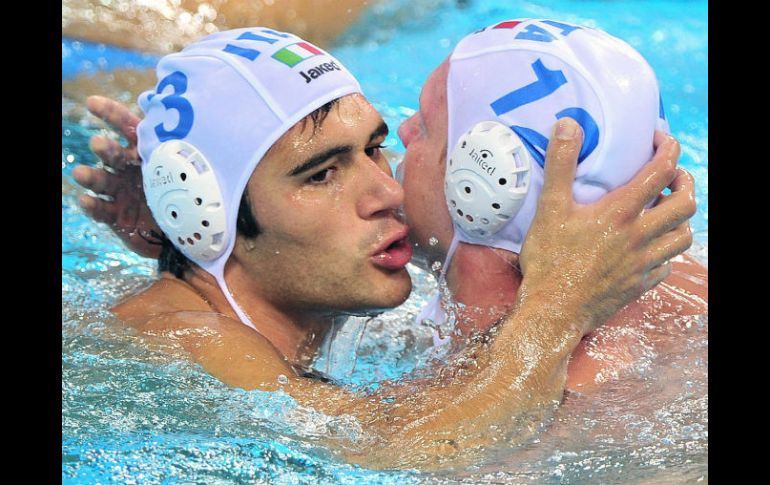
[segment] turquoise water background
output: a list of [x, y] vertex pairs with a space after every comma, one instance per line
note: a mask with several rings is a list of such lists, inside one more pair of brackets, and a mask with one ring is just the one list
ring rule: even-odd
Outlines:
[[[154, 262], [129, 253], [107, 229], [88, 220], [79, 209], [70, 170], [78, 163], [95, 163], [86, 140], [98, 130], [86, 119], [62, 119], [62, 294], [62, 483], [356, 483], [635, 483], [657, 476], [651, 483], [677, 483], [707, 477], [707, 327], [694, 335], [682, 355], [668, 357], [631, 383], [608, 388], [601, 403], [577, 400], [560, 418], [575, 427], [574, 437], [529, 444], [526, 451], [536, 451], [536, 458], [517, 457], [514, 451], [481, 467], [437, 475], [414, 472], [370, 471], [345, 464], [322, 447], [319, 437], [332, 428], [346, 430], [345, 425], [302, 408], [285, 395], [228, 388], [162, 344], [121, 328], [104, 309], [121, 297], [149, 283], [154, 275]], [[671, 129], [682, 144], [681, 164], [696, 177], [698, 212], [692, 222], [701, 259], [705, 259], [708, 247], [708, 9], [705, 1], [555, 1], [543, 5], [531, 2], [411, 0], [375, 6], [330, 48], [360, 80], [365, 92], [392, 128], [387, 143], [398, 153], [404, 152], [394, 129], [415, 110], [421, 85], [459, 39], [478, 28], [513, 17], [553, 18], [607, 30], [638, 49], [657, 72]], [[356, 373], [376, 379], [392, 378], [410, 369], [418, 353], [412, 348], [428, 334], [410, 329], [412, 315], [432, 290], [430, 278], [412, 267], [417, 279], [415, 294], [402, 310], [371, 323]], [[62, 43], [63, 77], [121, 67], [154, 66], [155, 56], [65, 39]], [[623, 440], [580, 437], [600, 427], [623, 429]]]

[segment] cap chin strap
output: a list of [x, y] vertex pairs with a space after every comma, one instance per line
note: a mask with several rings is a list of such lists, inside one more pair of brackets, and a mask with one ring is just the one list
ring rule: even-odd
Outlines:
[[171, 241], [184, 255], [214, 276], [227, 301], [243, 323], [256, 330], [255, 325], [236, 302], [224, 279], [225, 254], [229, 255], [232, 235], [228, 234], [224, 200], [216, 175], [206, 157], [193, 145], [183, 140], [170, 140], [160, 144], [153, 151], [148, 162], [143, 167], [144, 189], [148, 206], [159, 226]]
[[211, 273], [215, 278], [226, 298], [230, 305], [242, 322], [256, 331], [261, 334], [248, 316], [236, 302], [229, 289], [224, 278], [223, 270], [219, 270], [219, 271]]
[[446, 320], [446, 313], [441, 305], [442, 299], [442, 288], [446, 283], [446, 274], [448, 270], [448, 265], [460, 242], [457, 236], [457, 229], [455, 228], [453, 237], [448, 250], [447, 255], [438, 275], [438, 283], [439, 291], [426, 304], [415, 318], [417, 325], [424, 325], [423, 321], [427, 319], [432, 322], [433, 334], [433, 346], [437, 348], [449, 342], [451, 338], [449, 335], [442, 337], [439, 333], [438, 328], [442, 326]]
[[459, 245], [460, 239], [458, 233], [458, 229], [455, 225], [452, 240], [448, 249], [446, 258], [442, 266], [440, 276], [439, 275], [440, 281], [444, 282], [446, 279], [446, 274], [447, 274], [449, 265]]

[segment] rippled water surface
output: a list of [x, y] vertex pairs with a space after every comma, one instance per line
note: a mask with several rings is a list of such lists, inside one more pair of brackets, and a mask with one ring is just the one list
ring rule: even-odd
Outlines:
[[[65, 483], [401, 483], [570, 483], [705, 483], [708, 479], [707, 318], [685, 317], [664, 338], [672, 342], [670, 351], [651, 352], [621, 379], [605, 383], [597, 395], [569, 394], [546, 428], [524, 446], [490, 449], [484, 464], [444, 473], [373, 471], [346, 464], [322, 445], [331, 433], [356, 434], [356, 423], [330, 418], [298, 405], [287, 395], [229, 388], [201, 370], [174, 346], [125, 328], [105, 310], [118, 299], [152, 283], [155, 273], [154, 262], [129, 253], [107, 229], [88, 220], [76, 205], [78, 192], [70, 174], [75, 163], [93, 163], [86, 140], [98, 130], [89, 118], [66, 117], [62, 122], [62, 284], [62, 475]], [[557, 1], [544, 6], [528, 2], [411, 0], [372, 8], [332, 49], [355, 74], [392, 129], [413, 112], [422, 82], [462, 36], [491, 22], [516, 17], [551, 17], [602, 28], [630, 42], [647, 58], [659, 76], [671, 128], [683, 145], [682, 165], [696, 175], [699, 211], [695, 218], [696, 244], [691, 253], [707, 264], [708, 193], [707, 12], [706, 2]], [[341, 381], [365, 386], [411, 372], [430, 340], [430, 329], [412, 325], [412, 317], [435, 290], [434, 278], [411, 266], [416, 290], [404, 307], [367, 322], [355, 365], [338, 371]], [[155, 58], [65, 39], [61, 52], [65, 77], [92, 70], [151, 64]], [[394, 134], [387, 139], [397, 153], [404, 151]], [[63, 111], [69, 113], [74, 101], [63, 98]]]

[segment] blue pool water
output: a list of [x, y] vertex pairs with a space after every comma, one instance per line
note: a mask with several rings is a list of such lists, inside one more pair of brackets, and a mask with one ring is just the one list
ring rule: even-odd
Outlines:
[[[62, 119], [62, 434], [62, 475], [64, 483], [329, 483], [571, 483], [675, 483], [708, 481], [707, 320], [683, 321], [682, 346], [675, 355], [652, 355], [644, 368], [593, 397], [570, 396], [554, 418], [554, 428], [569, 431], [546, 433], [521, 448], [492, 450], [483, 465], [434, 475], [412, 471], [372, 471], [346, 464], [321, 445], [329, 433], [356, 433], [355, 425], [302, 408], [286, 395], [228, 388], [190, 362], [180, 349], [123, 328], [106, 310], [113, 302], [153, 281], [154, 262], [129, 253], [107, 229], [88, 220], [76, 205], [78, 192], [70, 173], [77, 163], [94, 163], [86, 140], [100, 129], [88, 118], [67, 118]], [[549, 17], [600, 28], [629, 42], [643, 54], [657, 72], [672, 133], [682, 142], [681, 164], [696, 176], [698, 211], [692, 223], [696, 233], [695, 255], [706, 262], [708, 245], [708, 63], [707, 2], [701, 1], [554, 1], [545, 6], [531, 2], [489, 1], [409, 0], [374, 6], [331, 49], [353, 72], [393, 130], [415, 110], [421, 84], [463, 35], [493, 22], [516, 17]], [[343, 372], [344, 380], [357, 385], [400, 376], [414, 367], [429, 339], [429, 329], [413, 327], [411, 317], [436, 287], [432, 277], [411, 266], [416, 283], [414, 294], [403, 307], [368, 323], [354, 369]], [[122, 67], [152, 66], [158, 57], [65, 39], [62, 44], [63, 77]], [[395, 134], [387, 142], [397, 154], [404, 151]]]

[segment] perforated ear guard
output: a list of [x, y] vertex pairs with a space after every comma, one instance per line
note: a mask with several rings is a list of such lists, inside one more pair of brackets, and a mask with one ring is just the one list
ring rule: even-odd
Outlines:
[[181, 140], [171, 140], [162, 143], [154, 149], [147, 164], [143, 169], [144, 188], [147, 202], [155, 219], [168, 238], [177, 243], [177, 247], [189, 258], [194, 261], [211, 261], [221, 255], [227, 246], [226, 219], [222, 194], [214, 172], [205, 157], [191, 144]]
[[455, 224], [468, 234], [478, 238], [490, 237], [499, 231], [516, 215], [523, 204], [530, 185], [531, 156], [519, 137], [507, 126], [496, 121], [484, 121], [478, 123], [460, 137], [448, 161], [445, 182], [445, 193], [450, 214]]

